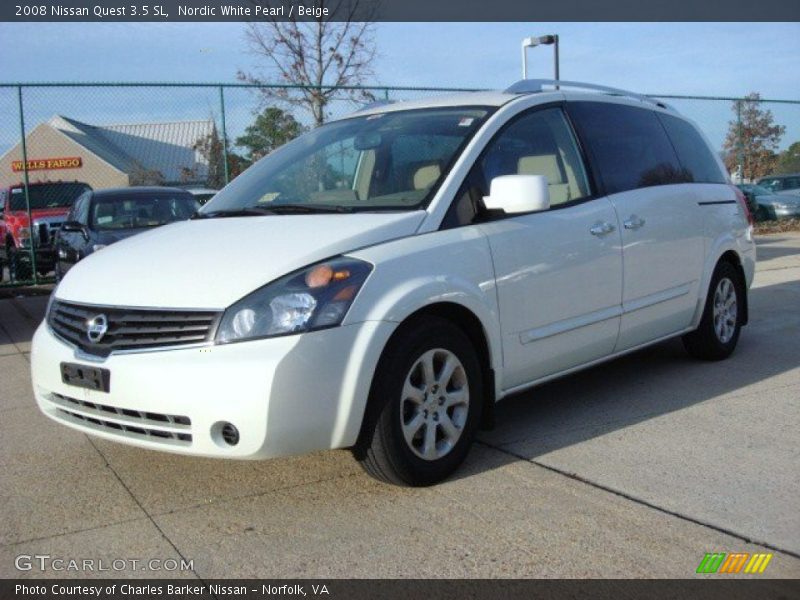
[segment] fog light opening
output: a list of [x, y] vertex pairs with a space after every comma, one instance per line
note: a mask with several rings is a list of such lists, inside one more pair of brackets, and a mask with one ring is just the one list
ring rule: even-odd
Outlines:
[[233, 446], [237, 445], [239, 441], [239, 431], [233, 424], [229, 423], [224, 423], [221, 430], [221, 435], [223, 439], [228, 445]]

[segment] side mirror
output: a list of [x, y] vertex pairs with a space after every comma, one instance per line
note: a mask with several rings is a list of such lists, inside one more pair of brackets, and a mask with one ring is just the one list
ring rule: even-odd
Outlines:
[[66, 221], [61, 225], [60, 231], [67, 233], [81, 233], [85, 239], [88, 239], [88, 232], [85, 226], [79, 222], [75, 221]]
[[550, 206], [549, 190], [546, 177], [539, 175], [504, 175], [492, 179], [490, 186], [490, 195], [483, 198], [485, 207], [490, 211], [502, 211], [506, 214], [516, 214], [548, 210]]

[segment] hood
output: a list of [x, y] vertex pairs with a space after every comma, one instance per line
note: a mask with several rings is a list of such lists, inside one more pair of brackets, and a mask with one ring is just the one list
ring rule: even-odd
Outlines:
[[94, 253], [71, 268], [57, 288], [56, 297], [62, 300], [103, 305], [138, 307], [223, 309], [254, 290], [288, 273], [318, 261], [363, 247], [411, 235], [415, 232], [425, 217], [424, 210], [408, 213], [372, 213], [268, 216], [203, 219], [173, 223], [133, 236]]

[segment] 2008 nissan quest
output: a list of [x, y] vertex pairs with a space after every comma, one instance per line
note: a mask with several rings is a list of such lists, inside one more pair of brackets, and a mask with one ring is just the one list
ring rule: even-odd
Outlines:
[[748, 316], [747, 292], [754, 275], [755, 250], [749, 213], [742, 193], [729, 182], [720, 161], [696, 127], [665, 104], [632, 93], [586, 84], [525, 80], [500, 93], [478, 93], [373, 107], [306, 133], [258, 162], [225, 188], [190, 221], [171, 224], [106, 248], [73, 267], [52, 295], [45, 321], [35, 333], [31, 356], [33, 385], [38, 406], [50, 418], [93, 435], [151, 449], [222, 458], [262, 458], [346, 447], [372, 476], [397, 485], [429, 485], [448, 477], [464, 459], [479, 426], [489, 424], [495, 401], [525, 388], [678, 335], [691, 355], [715, 361], [731, 355]]

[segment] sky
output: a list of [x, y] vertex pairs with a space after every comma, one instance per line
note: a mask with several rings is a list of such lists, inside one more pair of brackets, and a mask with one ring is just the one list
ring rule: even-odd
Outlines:
[[[378, 23], [374, 31], [378, 54], [374, 67], [376, 84], [403, 86], [436, 86], [504, 88], [521, 77], [520, 40], [528, 35], [559, 33], [561, 44], [561, 79], [586, 81], [652, 94], [679, 94], [734, 97], [755, 91], [767, 98], [800, 100], [800, 23]], [[143, 81], [234, 82], [237, 70], [252, 71], [259, 66], [257, 58], [247, 52], [242, 23], [6, 23], [0, 25], [0, 39], [4, 40], [0, 81]], [[89, 96], [57, 90], [33, 90], [31, 110], [25, 109], [28, 124], [58, 112], [98, 123], [120, 122], [168, 116], [194, 102], [205, 115], [218, 111], [214, 94], [156, 92], [159, 98], [143, 98], [139, 92], [106, 91]], [[672, 102], [679, 110], [698, 121], [715, 144], [720, 145], [731, 116], [730, 103]], [[234, 135], [251, 121], [256, 99], [234, 94], [227, 101]], [[782, 147], [800, 138], [800, 105], [774, 106], [777, 120], [788, 127]], [[552, 48], [542, 47], [529, 51], [530, 76], [552, 76]], [[16, 100], [9, 90], [0, 90], [0, 147], [8, 141], [8, 110]]]

